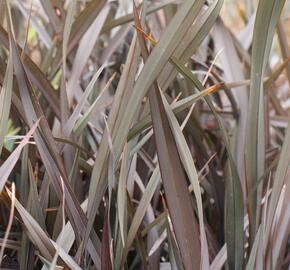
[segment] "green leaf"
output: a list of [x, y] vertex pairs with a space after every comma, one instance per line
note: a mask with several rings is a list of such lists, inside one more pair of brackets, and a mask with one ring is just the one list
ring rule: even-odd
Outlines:
[[[186, 62], [200, 46], [202, 42], [206, 37], [209, 33], [213, 26], [219, 14], [224, 2], [223, 0], [214, 0], [203, 13], [201, 11], [198, 17], [191, 26], [183, 40], [178, 45], [172, 56], [180, 60], [181, 64], [185, 64]], [[164, 68], [161, 73], [158, 81], [162, 90], [166, 90], [176, 76], [178, 72], [172, 66], [169, 62]], [[195, 3], [198, 5], [198, 2]]]
[[147, 209], [154, 194], [158, 184], [160, 180], [160, 173], [158, 165], [154, 170], [152, 175], [148, 183], [141, 199], [136, 210], [132, 220], [128, 234], [123, 251], [122, 258], [122, 264], [124, 264], [126, 257], [130, 247], [133, 242]]
[[102, 65], [94, 75], [90, 82], [86, 88], [79, 102], [76, 107], [75, 107], [73, 112], [63, 127], [64, 133], [67, 136], [69, 136], [74, 127], [81, 112], [82, 111], [86, 101], [92, 91], [97, 80], [102, 72], [104, 68], [104, 65]]
[[257, 232], [253, 245], [248, 262], [246, 268], [246, 270], [254, 270], [255, 268], [255, 264], [257, 252], [258, 249], [261, 236], [261, 226]]
[[150, 87], [159, 74], [186, 33], [196, 17], [202, 6], [205, 1], [198, 1], [186, 0], [180, 7], [178, 11], [163, 34], [160, 40], [150, 55], [143, 68], [135, 84], [131, 94], [128, 99], [124, 112], [125, 117], [120, 116], [117, 120], [118, 125], [113, 134], [113, 141], [115, 145], [116, 157], [117, 161], [124, 143], [125, 143], [128, 132], [134, 118], [136, 111], [140, 105], [143, 98], [149, 90]]
[[[260, 0], [258, 6], [254, 30], [251, 63], [251, 78], [248, 115], [246, 129], [246, 144], [245, 153], [247, 182], [248, 190], [252, 190], [258, 180], [262, 175], [264, 171], [265, 161], [265, 154], [264, 113], [263, 98], [264, 94], [263, 87], [263, 81], [266, 65], [267, 64], [273, 39], [275, 28], [280, 16], [285, 0]], [[250, 246], [253, 243], [257, 228], [256, 219], [257, 221], [257, 205], [261, 205], [257, 200], [257, 192], [250, 194], [248, 209], [250, 222]]]
[[85, 34], [80, 42], [74, 61], [71, 74], [68, 83], [68, 98], [70, 105], [74, 96], [78, 85], [78, 81], [83, 70], [86, 65], [89, 58], [95, 46], [95, 44], [98, 38], [104, 23], [111, 7], [107, 4], [98, 15], [95, 20]]
[[21, 142], [17, 147], [12, 153], [6, 161], [1, 165], [0, 170], [0, 193], [1, 193], [6, 182], [11, 172], [20, 156], [22, 150], [24, 146], [28, 143], [29, 143], [30, 138], [35, 131], [38, 125], [40, 120], [38, 120], [32, 127], [28, 133], [25, 136]]
[[[40, 91], [48, 102], [56, 116], [59, 118], [60, 116], [60, 107], [58, 97], [55, 90], [53, 88], [50, 83], [46, 78], [45, 76], [33, 61], [25, 54], [23, 64], [28, 77], [35, 86], [37, 86]], [[8, 49], [9, 47], [9, 37], [7, 33], [3, 28], [4, 27], [0, 26], [0, 41], [3, 46]], [[18, 47], [16, 48], [20, 50], [20, 46], [16, 46]], [[15, 60], [14, 58], [13, 63]]]
[[8, 130], [8, 123], [10, 111], [12, 93], [13, 81], [13, 64], [12, 53], [10, 53], [8, 59], [7, 68], [5, 74], [4, 80], [0, 95], [0, 156], [1, 154], [4, 141], [4, 138]]
[[101, 91], [93, 103], [85, 113], [76, 123], [73, 130], [77, 134], [75, 135], [80, 135], [86, 126], [89, 121], [92, 114], [96, 109], [96, 108], [100, 101], [103, 94], [107, 91], [115, 77], [115, 74], [112, 75], [112, 76]]
[[126, 184], [127, 186], [127, 180], [129, 169], [129, 158], [128, 147], [126, 144], [123, 152], [123, 156], [122, 163], [120, 171], [119, 183], [118, 184], [117, 199], [118, 217], [120, 226], [120, 230], [121, 238], [123, 246], [125, 245], [125, 240], [127, 237], [127, 225], [126, 227], [127, 221], [126, 223], [127, 217], [127, 189]]
[[266, 243], [267, 241], [270, 237], [270, 233], [273, 226], [274, 217], [275, 215], [279, 199], [280, 199], [281, 192], [283, 185], [287, 183], [289, 186], [289, 176], [287, 179], [287, 174], [289, 174], [290, 166], [290, 157], [289, 153], [290, 149], [290, 123], [288, 123], [288, 125], [285, 136], [284, 142], [282, 147], [280, 156], [273, 184], [271, 197], [270, 200], [267, 215], [266, 230], [265, 235], [265, 239]]
[[77, 2], [76, 0], [71, 0], [69, 3], [66, 19], [65, 18], [65, 23], [63, 33], [62, 53], [63, 74], [64, 82], [66, 79], [66, 60], [68, 43], [72, 26], [76, 12], [76, 8]]

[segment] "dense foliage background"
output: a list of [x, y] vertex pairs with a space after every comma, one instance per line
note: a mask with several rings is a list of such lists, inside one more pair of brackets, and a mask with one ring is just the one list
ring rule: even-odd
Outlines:
[[236, 269], [266, 269], [271, 270], [290, 269], [290, 128], [289, 124], [290, 96], [289, 2], [283, 0], [237, 0], [233, 1], [213, 0], [123, 0], [117, 1], [95, 0], [0, 0], [0, 265], [1, 269], [168, 269], [203, 270]]

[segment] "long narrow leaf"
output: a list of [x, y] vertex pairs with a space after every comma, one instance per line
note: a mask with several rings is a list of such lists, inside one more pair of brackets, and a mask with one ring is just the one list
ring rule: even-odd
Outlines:
[[[247, 187], [250, 192], [254, 186], [256, 182], [263, 173], [265, 160], [265, 149], [264, 142], [265, 138], [264, 129], [264, 123], [263, 90], [263, 78], [274, 35], [275, 28], [285, 2], [285, 0], [261, 0], [259, 2], [254, 29], [252, 55], [251, 82], [250, 86], [249, 107], [246, 131], [246, 144], [245, 153], [247, 181], [248, 182]], [[250, 245], [254, 240], [254, 236], [257, 230], [256, 219], [257, 221], [256, 213], [257, 203], [257, 192], [250, 194], [248, 210], [249, 210], [250, 226]]]
[[28, 143], [29, 143], [30, 138], [35, 131], [39, 123], [40, 119], [32, 126], [32, 127], [28, 133], [26, 135], [21, 142], [17, 147], [12, 153], [9, 157], [2, 165], [0, 168], [0, 192], [2, 192], [4, 186], [11, 172], [20, 156], [22, 150], [24, 146]]
[[1, 154], [4, 141], [4, 137], [6, 134], [8, 127], [8, 122], [10, 110], [12, 94], [13, 78], [13, 64], [12, 53], [9, 54], [7, 66], [3, 84], [0, 95], [0, 156]]

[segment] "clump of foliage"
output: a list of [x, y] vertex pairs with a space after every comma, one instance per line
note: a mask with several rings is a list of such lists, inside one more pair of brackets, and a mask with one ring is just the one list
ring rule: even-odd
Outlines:
[[0, 266], [6, 269], [183, 269], [187, 270], [252, 269], [288, 269], [290, 260], [290, 154], [289, 96], [290, 76], [290, 54], [287, 33], [288, 17], [286, 0], [232, 1], [214, 0], [155, 1], [57, 0], [1, 0], [0, 5]]

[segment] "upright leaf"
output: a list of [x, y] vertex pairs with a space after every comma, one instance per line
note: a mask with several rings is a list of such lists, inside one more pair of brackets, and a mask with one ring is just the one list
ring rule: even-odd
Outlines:
[[4, 138], [8, 130], [8, 122], [10, 110], [12, 93], [13, 79], [13, 64], [12, 53], [10, 52], [8, 59], [7, 67], [5, 75], [3, 84], [0, 95], [0, 156], [1, 154], [4, 141]]
[[249, 203], [248, 207], [250, 223], [250, 245], [253, 243], [257, 228], [256, 220], [260, 219], [256, 215], [257, 204], [261, 204], [257, 200], [257, 192], [251, 192], [259, 178], [264, 173], [265, 155], [265, 147], [264, 142], [265, 138], [264, 129], [264, 122], [263, 89], [263, 81], [266, 65], [267, 64], [273, 39], [275, 28], [285, 2], [285, 0], [260, 0], [258, 7], [254, 29], [251, 63], [251, 77], [249, 103], [249, 108], [246, 129], [246, 135], [245, 156], [246, 164], [247, 186], [249, 194]]
[[[204, 99], [212, 112], [219, 127], [221, 132], [222, 138], [226, 148], [228, 157], [228, 163], [227, 167], [228, 173], [226, 185], [226, 212], [225, 214], [227, 250], [228, 254], [228, 264], [231, 269], [241, 269], [243, 264], [244, 252], [244, 231], [243, 226], [244, 208], [241, 184], [236, 166], [232, 154], [229, 139], [221, 117], [218, 115], [211, 99], [209, 96], [205, 96]], [[193, 83], [199, 92], [205, 90], [201, 83], [191, 71], [179, 62], [179, 60], [175, 58], [171, 58], [171, 62], [179, 72]]]
[[[200, 257], [201, 257], [200, 240], [197, 222], [194, 211], [191, 197], [189, 193], [186, 179], [178, 152], [177, 146], [168, 120], [157, 82], [155, 80], [149, 94], [149, 99], [151, 115], [154, 133], [161, 176], [164, 188], [169, 211], [177, 241], [181, 254], [182, 259], [185, 269], [200, 269], [201, 262]], [[149, 56], [142, 33], [138, 33], [141, 50], [144, 61], [145, 63]], [[137, 27], [141, 27], [138, 17], [135, 9], [135, 18]], [[187, 242], [183, 240], [187, 238]]]

